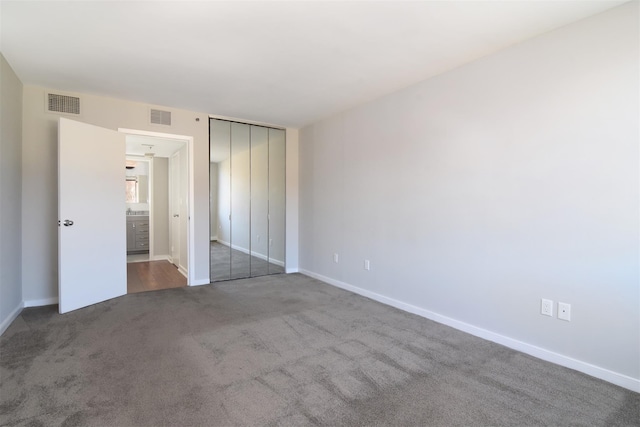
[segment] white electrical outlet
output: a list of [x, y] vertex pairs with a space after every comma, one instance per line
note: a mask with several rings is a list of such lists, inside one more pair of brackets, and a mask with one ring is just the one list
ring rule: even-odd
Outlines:
[[569, 321], [571, 320], [571, 305], [567, 303], [558, 302], [558, 318], [562, 320]]
[[364, 260], [364, 269], [366, 270], [370, 270], [370, 261], [368, 260]]
[[339, 261], [339, 257], [338, 253], [334, 253], [333, 256], [334, 263], [338, 263]]
[[541, 314], [544, 315], [549, 316], [553, 316], [553, 301], [551, 300], [545, 299], [541, 299]]

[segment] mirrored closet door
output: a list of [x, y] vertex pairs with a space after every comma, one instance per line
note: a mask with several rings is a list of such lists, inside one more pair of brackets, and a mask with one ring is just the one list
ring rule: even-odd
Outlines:
[[285, 235], [285, 130], [210, 118], [210, 260], [211, 282], [284, 273]]

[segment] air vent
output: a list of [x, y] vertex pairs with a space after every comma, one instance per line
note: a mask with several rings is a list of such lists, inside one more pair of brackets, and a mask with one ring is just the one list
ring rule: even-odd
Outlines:
[[153, 124], [158, 124], [170, 126], [171, 124], [171, 112], [154, 109], [150, 109], [150, 122]]
[[76, 97], [69, 96], [57, 94], [49, 93], [48, 96], [48, 102], [47, 109], [51, 112], [55, 112], [80, 115], [80, 98]]

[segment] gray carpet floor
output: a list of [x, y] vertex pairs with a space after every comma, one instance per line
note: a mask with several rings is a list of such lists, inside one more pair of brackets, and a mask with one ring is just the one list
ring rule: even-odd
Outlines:
[[167, 425], [236, 426], [458, 426], [586, 425], [591, 426], [639, 425], [640, 395], [577, 372], [563, 368], [296, 274], [263, 277], [192, 288], [182, 288], [128, 295], [60, 316], [55, 306], [26, 309], [0, 338], [0, 425], [49, 426], [98, 425], [119, 426]]

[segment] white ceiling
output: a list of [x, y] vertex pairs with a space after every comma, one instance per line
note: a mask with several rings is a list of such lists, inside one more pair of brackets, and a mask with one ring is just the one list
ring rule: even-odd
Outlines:
[[143, 156], [147, 153], [153, 153], [155, 157], [170, 157], [187, 143], [185, 140], [180, 140], [146, 136], [138, 135], [126, 135], [126, 155], [132, 155]]
[[420, 81], [534, 36], [619, 5], [625, 1], [454, 1], [379, 2], [357, 1], [294, 2], [124, 1], [97, 2], [93, 1], [3, 1], [1, 7], [1, 46], [4, 56], [24, 83], [66, 91], [85, 92], [284, 126], [299, 127]]

